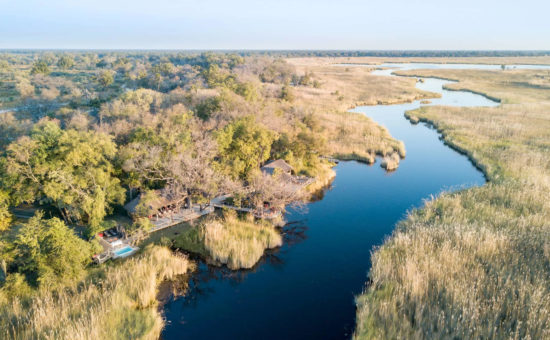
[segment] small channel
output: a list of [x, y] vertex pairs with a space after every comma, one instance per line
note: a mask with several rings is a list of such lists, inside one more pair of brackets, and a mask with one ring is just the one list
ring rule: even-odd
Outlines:
[[[171, 300], [163, 306], [167, 325], [162, 334], [162, 339], [348, 339], [353, 333], [355, 321], [355, 308], [354, 297], [363, 290], [370, 266], [370, 255], [373, 247], [381, 245], [391, 233], [397, 222], [405, 217], [408, 210], [422, 206], [424, 200], [445, 190], [454, 190], [484, 184], [484, 177], [467, 158], [444, 145], [436, 131], [422, 124], [413, 125], [404, 118], [404, 111], [421, 107], [420, 101], [405, 104], [356, 107], [353, 111], [365, 114], [388, 129], [394, 137], [404, 141], [408, 153], [396, 172], [387, 173], [376, 163], [373, 167], [356, 162], [341, 162], [335, 168], [337, 175], [330, 189], [325, 192], [323, 199], [309, 204], [306, 211], [290, 211], [286, 217], [288, 224], [284, 229], [286, 241], [281, 248], [266, 255], [253, 270], [234, 272], [201, 264], [191, 280], [189, 292], [186, 296]], [[494, 106], [499, 104], [482, 96], [467, 92], [447, 91], [441, 88], [447, 81], [436, 79], [425, 79], [418, 87], [424, 90], [441, 93], [443, 97], [431, 100], [433, 105], [476, 106]], [[382, 65], [402, 69], [431, 68], [425, 64]], [[380, 70], [374, 74], [391, 75], [391, 70]]]

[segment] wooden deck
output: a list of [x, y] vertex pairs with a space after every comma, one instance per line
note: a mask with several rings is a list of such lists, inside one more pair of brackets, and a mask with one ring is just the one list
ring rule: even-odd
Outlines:
[[151, 221], [154, 226], [149, 232], [154, 232], [160, 230], [173, 226], [177, 224], [187, 222], [196, 219], [200, 217], [214, 212], [214, 207], [211, 205], [201, 210], [199, 205], [195, 204], [189, 209], [183, 209], [179, 212], [157, 219], [159, 220], [153, 219]]

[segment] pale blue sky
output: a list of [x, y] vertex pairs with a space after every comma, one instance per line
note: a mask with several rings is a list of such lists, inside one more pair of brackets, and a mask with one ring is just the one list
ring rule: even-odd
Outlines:
[[550, 0], [545, 0], [423, 0], [332, 0], [293, 0], [265, 1], [239, 0], [189, 0], [179, 1], [157, 0], [0, 0], [0, 48], [53, 48], [158, 49], [464, 49], [527, 49], [550, 50]]

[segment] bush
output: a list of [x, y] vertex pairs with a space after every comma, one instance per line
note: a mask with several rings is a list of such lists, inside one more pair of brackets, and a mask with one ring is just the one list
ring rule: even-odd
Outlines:
[[41, 60], [38, 60], [40, 61], [35, 62], [31, 70], [31, 74], [40, 74], [47, 75], [51, 72], [49, 67], [47, 63], [45, 61]]

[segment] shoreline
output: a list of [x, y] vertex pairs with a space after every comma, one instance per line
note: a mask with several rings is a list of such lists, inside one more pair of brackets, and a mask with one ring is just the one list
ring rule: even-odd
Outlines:
[[[439, 135], [440, 140], [447, 146], [452, 149], [458, 153], [467, 157], [467, 158], [474, 167], [482, 173], [486, 183], [490, 182], [491, 180], [488, 175], [487, 170], [487, 166], [482, 163], [476, 159], [470, 151], [458, 145], [454, 142], [448, 139], [448, 135], [435, 121], [422, 117], [413, 114], [411, 113], [418, 109], [413, 110], [404, 112], [405, 118], [413, 124], [423, 123], [427, 127], [436, 130]], [[417, 119], [416, 123], [414, 118]]]
[[[467, 92], [482, 96], [488, 99], [498, 103], [502, 103], [502, 99], [492, 96], [480, 91], [473, 90], [466, 88], [459, 88], [457, 89], [448, 87], [448, 84], [444, 84], [442, 88], [445, 90], [452, 91], [463, 92]], [[434, 76], [424, 76], [416, 74], [400, 74], [399, 71], [395, 72], [395, 76], [404, 77], [420, 78], [431, 79], [436, 79], [440, 80], [449, 81], [455, 84], [460, 83], [460, 80], [450, 78]]]

